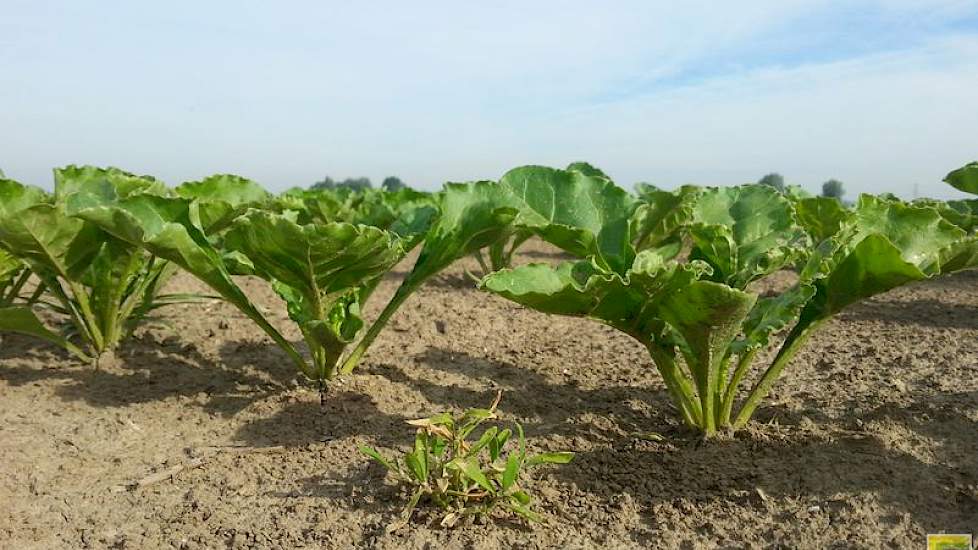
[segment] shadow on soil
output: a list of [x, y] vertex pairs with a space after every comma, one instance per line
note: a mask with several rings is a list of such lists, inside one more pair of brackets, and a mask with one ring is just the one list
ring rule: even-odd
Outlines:
[[864, 302], [841, 315], [845, 319], [864, 321], [883, 321], [890, 323], [905, 325], [924, 325], [933, 327], [965, 329], [978, 329], [978, 307], [966, 304], [953, 304], [935, 299], [920, 299], [909, 302], [899, 301], [870, 301]]
[[[759, 424], [734, 438], [703, 443], [674, 421], [664, 390], [641, 386], [586, 388], [507, 363], [440, 349], [430, 349], [411, 370], [368, 364], [366, 372], [383, 379], [388, 385], [421, 393], [432, 411], [485, 406], [501, 388], [503, 418], [522, 420], [530, 438], [556, 437], [549, 444], [578, 452], [572, 464], [546, 470], [540, 482], [563, 487], [556, 497], [544, 498], [541, 504], [569, 522], [585, 522], [588, 515], [570, 506], [600, 507], [626, 493], [639, 503], [649, 529], [634, 533], [635, 539], [648, 543], [660, 527], [651, 511], [658, 505], [698, 508], [752, 507], [780, 522], [800, 521], [797, 512], [813, 505], [827, 512], [866, 505], [864, 496], [874, 496], [894, 513], [879, 520], [899, 522], [904, 514], [927, 530], [972, 531], [978, 526], [978, 453], [978, 392], [941, 393], [937, 390], [919, 390], [899, 403], [887, 402], [841, 421], [826, 415], [813, 414], [814, 424], [777, 407], [764, 407], [758, 415], [759, 422], [776, 416], [784, 427], [780, 432]], [[15, 386], [53, 378], [70, 382], [57, 390], [63, 398], [112, 408], [175, 396], [207, 395], [199, 406], [219, 414], [233, 415], [252, 402], [283, 392], [296, 374], [274, 346], [234, 341], [221, 348], [221, 366], [177, 339], [144, 335], [128, 343], [116, 369], [96, 371], [76, 364], [41, 369], [10, 365], [0, 368], [0, 377]], [[323, 408], [309, 399], [281, 405], [272, 416], [245, 424], [235, 438], [254, 446], [295, 445], [366, 435], [385, 448], [403, 447], [410, 434], [403, 421], [409, 417], [380, 411], [369, 395], [336, 386]], [[372, 464], [349, 478], [309, 477], [305, 488], [333, 498], [358, 485], [386, 511], [397, 490], [372, 481], [384, 478], [383, 470]], [[64, 354], [27, 338], [4, 336], [0, 360], [43, 354], [48, 364], [70, 362]], [[665, 438], [664, 442], [638, 441], [630, 434], [657, 429]], [[883, 434], [860, 429], [856, 423], [887, 423], [898, 428]], [[907, 432], [914, 436], [906, 445], [926, 443], [923, 452], [901, 451], [901, 439]], [[471, 379], [463, 388], [451, 381], [459, 377]], [[853, 403], [843, 408], [850, 411], [863, 403]], [[817, 402], [805, 410], [819, 410]], [[771, 498], [760, 498], [757, 488]]]
[[[668, 502], [677, 508], [712, 506], [720, 510], [730, 503], [755, 507], [782, 523], [802, 520], [806, 509], [814, 505], [829, 513], [844, 507], [855, 510], [868, 506], [862, 497], [874, 496], [894, 513], [880, 517], [882, 529], [886, 522], [900, 523], [904, 514], [928, 532], [947, 531], [974, 532], [978, 522], [978, 424], [968, 416], [968, 402], [972, 415], [978, 408], [978, 392], [939, 394], [923, 392], [913, 396], [910, 405], [887, 403], [844, 421], [855, 426], [873, 424], [883, 428], [849, 430], [829, 417], [816, 418], [813, 423], [775, 407], [761, 410], [753, 426], [731, 439], [701, 442], [681, 437], [656, 444], [623, 438], [611, 444], [578, 454], [572, 464], [553, 471], [553, 475], [593, 495], [607, 500], [624, 491], [649, 507]], [[760, 423], [772, 416], [779, 418], [782, 429], [775, 430]], [[922, 452], [918, 452], [919, 438], [930, 442]], [[659, 528], [654, 517], [649, 517], [649, 528]], [[845, 406], [849, 411], [860, 404], [852, 403]], [[643, 535], [638, 540], [651, 541]]]
[[[850, 518], [857, 508], [871, 506], [873, 498], [893, 512], [866, 509], [882, 523], [905, 521], [904, 515], [929, 530], [974, 530], [978, 520], [978, 427], [961, 405], [969, 402], [978, 411], [978, 392], [940, 395], [923, 390], [907, 404], [888, 403], [842, 422], [827, 416], [809, 422], [777, 407], [762, 408], [753, 427], [736, 436], [705, 442], [678, 424], [669, 412], [665, 392], [640, 387], [580, 388], [513, 365], [434, 348], [419, 359], [419, 367], [410, 371], [374, 365], [366, 372], [421, 393], [434, 411], [486, 406], [499, 388], [504, 391], [500, 409], [506, 419], [522, 419], [530, 439], [557, 436], [546, 445], [574, 449], [578, 454], [571, 464], [546, 470], [540, 482], [561, 488], [555, 497], [544, 498], [540, 506], [571, 522], [585, 522], [591, 508], [609, 505], [626, 493], [639, 503], [648, 528], [632, 534], [638, 542], [650, 543], [661, 526], [651, 511], [663, 504], [679, 509], [709, 507], [721, 514], [729, 506], [750, 507], [779, 523], [805, 520], [797, 515], [814, 506], [825, 513], [846, 509]], [[331, 395], [325, 411], [309, 402], [291, 404], [269, 418], [247, 424], [236, 436], [251, 445], [301, 445], [326, 439], [365, 436], [388, 448], [402, 448], [411, 435], [402, 415], [380, 411], [368, 395], [341, 390]], [[382, 468], [372, 464], [350, 479], [309, 478], [307, 490], [334, 496], [359, 485], [369, 501], [400, 502], [396, 489], [379, 482], [386, 475]], [[882, 434], [848, 427], [859, 422], [885, 421], [933, 441], [934, 460], [922, 460], [919, 453], [904, 451]], [[663, 442], [640, 441], [629, 434], [656, 429], [666, 438]], [[449, 381], [460, 375], [476, 380], [462, 388]], [[763, 426], [763, 420], [778, 417], [782, 427]], [[444, 374], [427, 373], [420, 365]]]
[[[472, 290], [476, 289], [478, 284], [476, 280], [463, 273], [459, 274], [450, 274], [442, 273], [427, 280], [424, 285], [436, 288], [462, 290]], [[474, 277], [480, 277], [480, 272], [472, 272]]]
[[120, 407], [178, 396], [189, 397], [205, 394], [199, 402], [200, 406], [209, 412], [227, 416], [234, 415], [254, 401], [265, 398], [285, 390], [295, 377], [295, 369], [274, 347], [250, 342], [228, 342], [220, 349], [221, 361], [216, 362], [205, 356], [192, 344], [186, 344], [175, 338], [157, 339], [147, 334], [128, 340], [117, 354], [116, 365], [97, 369], [80, 363], [60, 350], [27, 337], [5, 335], [0, 360], [22, 357], [42, 357], [49, 367], [0, 366], [0, 378], [13, 385], [22, 385], [41, 380], [61, 380], [66, 382], [55, 391], [61, 398], [71, 401], [80, 400], [97, 407]]
[[[434, 381], [417, 372], [408, 373], [398, 368], [372, 365], [364, 367], [364, 372], [382, 377], [389, 384], [421, 393], [431, 407], [422, 412], [393, 415], [380, 411], [368, 394], [334, 388], [328, 393], [325, 408], [311, 401], [289, 404], [272, 417], [250, 423], [238, 433], [238, 438], [252, 445], [301, 445], [326, 438], [339, 438], [358, 434], [376, 437], [381, 445], [399, 446], [410, 433], [404, 422], [421, 414], [488, 406], [494, 398], [497, 390], [502, 390], [503, 398], [499, 408], [507, 420], [520, 420], [529, 435], [555, 434], [601, 441], [612, 441], [617, 437], [652, 425], [682, 430], [668, 415], [664, 392], [632, 387], [584, 389], [572, 384], [555, 384], [539, 374], [504, 363], [499, 363], [461, 353], [432, 349], [418, 360], [426, 366], [449, 375], [462, 374], [478, 380], [483, 390]], [[650, 411], [661, 410], [663, 414], [650, 417]], [[579, 418], [589, 412], [594, 418]]]

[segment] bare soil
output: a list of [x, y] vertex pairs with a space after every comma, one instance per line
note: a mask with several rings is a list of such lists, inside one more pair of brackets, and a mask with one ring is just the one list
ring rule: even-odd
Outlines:
[[[111, 365], [96, 371], [32, 339], [3, 335], [0, 356], [0, 548], [792, 548], [922, 548], [927, 532], [978, 532], [978, 271], [899, 289], [855, 307], [827, 325], [795, 360], [748, 431], [705, 442], [676, 422], [663, 385], [640, 344], [590, 321], [541, 315], [475, 289], [463, 276], [464, 261], [428, 284], [394, 318], [357, 373], [334, 385], [323, 410], [316, 390], [298, 382], [288, 359], [250, 322], [225, 303], [179, 306], [164, 311], [162, 323], [140, 329]], [[419, 513], [407, 528], [388, 535], [383, 528], [396, 517], [406, 498], [356, 447], [367, 443], [389, 453], [406, 446], [412, 435], [407, 419], [489, 403], [501, 388], [504, 419], [523, 422], [533, 449], [577, 451], [572, 464], [536, 471], [529, 487], [548, 523], [530, 526], [502, 515], [491, 521], [440, 529], [433, 514]], [[245, 288], [285, 328], [284, 312], [264, 282], [248, 280]], [[383, 284], [367, 313], [374, 316], [410, 265], [406, 263]], [[534, 243], [519, 261], [557, 261], [554, 251]], [[181, 274], [172, 282], [173, 290], [203, 291], [193, 279]], [[664, 436], [660, 443], [635, 437], [651, 431]]]

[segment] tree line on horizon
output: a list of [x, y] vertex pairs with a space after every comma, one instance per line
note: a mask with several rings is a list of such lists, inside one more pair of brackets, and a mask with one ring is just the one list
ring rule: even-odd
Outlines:
[[[826, 181], [822, 184], [821, 196], [826, 197], [835, 198], [841, 201], [845, 193], [844, 182], [833, 178]], [[756, 183], [772, 187], [782, 193], [786, 192], [786, 186], [783, 175], [773, 172], [762, 176]]]
[[[361, 191], [373, 188], [373, 183], [369, 177], [352, 177], [337, 181], [327, 175], [323, 179], [311, 184], [310, 189], [350, 189], [356, 191]], [[844, 183], [839, 180], [832, 178], [822, 183], [821, 196], [836, 198], [842, 201], [845, 194]], [[783, 194], [787, 188], [784, 178], [780, 173], [772, 172], [760, 178], [757, 183], [774, 188]], [[390, 193], [408, 187], [398, 176], [387, 176], [379, 186]]]
[[[370, 178], [366, 177], [347, 178], [341, 181], [336, 181], [328, 175], [321, 180], [316, 182], [309, 187], [312, 189], [339, 189], [344, 188], [356, 191], [361, 191], [373, 188], [373, 184]], [[398, 176], [389, 176], [384, 179], [380, 185], [381, 188], [389, 192], [393, 192], [408, 187]]]

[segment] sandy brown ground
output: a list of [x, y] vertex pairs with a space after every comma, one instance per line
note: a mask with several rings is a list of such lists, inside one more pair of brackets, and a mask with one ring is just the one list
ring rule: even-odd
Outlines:
[[[4, 336], [0, 356], [0, 545], [5, 548], [686, 548], [923, 548], [925, 532], [976, 532], [978, 523], [978, 272], [896, 290], [852, 309], [827, 326], [800, 355], [759, 412], [753, 428], [732, 438], [704, 443], [676, 423], [661, 382], [640, 345], [628, 338], [587, 320], [544, 316], [471, 288], [457, 266], [413, 296], [379, 340], [358, 372], [334, 387], [324, 412], [316, 392], [299, 385], [287, 359], [248, 321], [226, 304], [172, 307], [165, 315], [169, 325], [141, 329], [122, 351], [120, 365], [96, 372], [27, 337]], [[506, 518], [445, 531], [422, 513], [402, 532], [384, 534], [405, 498], [355, 447], [368, 443], [388, 452], [405, 446], [412, 434], [404, 420], [440, 411], [489, 404], [497, 388], [504, 391], [501, 409], [506, 419], [522, 421], [535, 450], [576, 450], [574, 463], [535, 472], [530, 487], [549, 524], [530, 526]], [[261, 281], [247, 281], [249, 293], [287, 327], [274, 297]], [[181, 464], [188, 466], [165, 481], [130, 490], [125, 485]], [[374, 314], [409, 266], [402, 266], [383, 285], [369, 310]], [[554, 254], [535, 244], [521, 260], [554, 261]], [[181, 274], [173, 288], [201, 290], [193, 280]], [[633, 433], [661, 432], [664, 442], [636, 440]]]

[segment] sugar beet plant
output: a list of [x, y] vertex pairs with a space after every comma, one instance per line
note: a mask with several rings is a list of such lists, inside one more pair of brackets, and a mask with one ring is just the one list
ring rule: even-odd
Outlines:
[[[211, 206], [216, 197], [236, 194], [227, 190], [229, 185], [244, 185], [241, 178], [217, 177], [177, 191], [177, 196], [148, 195], [116, 196], [94, 193], [74, 193], [68, 202], [72, 213], [122, 240], [181, 267], [202, 281], [262, 328], [308, 378], [320, 382], [321, 388], [338, 374], [338, 363], [346, 346], [353, 341], [363, 323], [359, 311], [383, 275], [417, 243], [431, 222], [433, 209], [427, 204], [404, 210], [387, 230], [361, 224], [309, 219], [299, 222], [304, 212], [281, 207], [278, 203], [240, 213], [240, 204], [225, 214], [223, 205]], [[232, 274], [250, 274], [266, 279], [286, 303], [288, 316], [298, 326], [309, 351], [307, 358], [268, 321], [232, 278]]]
[[[975, 265], [976, 241], [942, 218], [935, 209], [863, 196], [854, 210], [825, 230], [824, 239], [815, 246], [797, 221], [795, 209], [787, 199], [765, 186], [748, 186], [700, 191], [678, 225], [691, 243], [687, 259], [676, 260], [675, 247], [636, 249], [631, 234], [605, 230], [606, 239], [593, 238], [587, 251], [572, 250], [583, 259], [554, 266], [535, 264], [498, 271], [483, 279], [482, 288], [542, 312], [592, 318], [632, 336], [646, 347], [684, 421], [709, 436], [723, 428], [742, 429], [787, 365], [817, 329], [846, 306], [894, 287]], [[800, 281], [779, 295], [760, 298], [750, 285], [775, 271], [801, 264]], [[756, 373], [751, 371], [758, 353], [771, 345], [774, 333], [787, 331], [771, 363]], [[755, 380], [738, 405], [743, 383], [750, 377]], [[537, 227], [541, 235], [554, 228]], [[631, 232], [639, 226], [632, 220]]]
[[360, 310], [383, 275], [403, 257], [405, 250], [397, 235], [371, 226], [336, 223], [300, 225], [281, 215], [255, 210], [236, 220], [230, 229], [225, 241], [227, 247], [242, 254], [254, 267], [254, 273], [269, 281], [276, 292], [285, 300], [289, 317], [297, 324], [310, 351], [312, 364], [303, 370], [310, 378], [323, 382], [334, 378], [346, 345], [355, 340], [363, 325]]
[[[175, 270], [174, 265], [78, 216], [79, 205], [95, 200], [104, 202], [128, 200], [140, 196], [152, 196], [162, 199], [179, 195], [195, 197], [208, 231], [218, 233], [245, 208], [267, 199], [267, 193], [255, 184], [232, 176], [215, 176], [201, 182], [190, 182], [172, 190], [151, 177], [138, 176], [116, 169], [70, 166], [55, 171], [55, 192], [52, 197], [38, 189], [7, 180], [0, 182], [0, 266], [13, 266], [15, 278], [4, 277], [7, 269], [0, 267], [0, 288], [3, 292], [0, 330], [19, 332], [44, 339], [61, 346], [83, 361], [98, 361], [115, 350], [133, 329], [159, 307], [198, 299], [195, 295], [161, 294], [162, 287]], [[50, 329], [36, 314], [41, 307], [69, 321], [62, 329]], [[35, 284], [30, 295], [21, 295], [32, 276]]]
[[528, 453], [522, 426], [516, 422], [513, 429], [490, 426], [476, 436], [476, 431], [484, 422], [497, 419], [499, 394], [488, 409], [470, 409], [459, 415], [446, 413], [407, 422], [417, 428], [412, 449], [404, 454], [403, 460], [386, 458], [373, 448], [362, 446], [361, 451], [384, 466], [397, 481], [409, 487], [411, 495], [400, 519], [389, 526], [388, 530], [393, 531], [407, 524], [419, 502], [431, 503], [442, 511], [441, 525], [450, 527], [466, 516], [491, 514], [497, 508], [506, 509], [532, 522], [543, 520], [531, 507], [531, 497], [522, 484], [522, 476], [527, 469], [548, 464], [566, 464], [572, 460], [573, 452]]
[[[51, 197], [39, 189], [22, 185], [11, 180], [0, 180], [0, 248], [22, 265], [4, 297], [4, 307], [0, 311], [0, 330], [24, 333], [59, 345], [80, 359], [97, 363], [104, 354], [112, 352], [141, 319], [154, 309], [171, 301], [174, 297], [160, 296], [159, 290], [166, 277], [166, 266], [142, 250], [109, 235], [93, 224], [71, 216], [66, 208], [66, 198], [82, 189], [127, 195], [162, 191], [162, 184], [150, 178], [136, 176], [119, 170], [69, 166], [55, 171], [55, 194]], [[61, 330], [51, 330], [35, 313], [38, 306], [68, 319], [68, 324]], [[28, 298], [18, 300], [30, 275], [36, 279], [36, 287]]]

